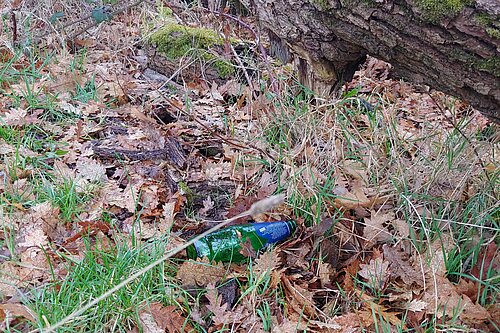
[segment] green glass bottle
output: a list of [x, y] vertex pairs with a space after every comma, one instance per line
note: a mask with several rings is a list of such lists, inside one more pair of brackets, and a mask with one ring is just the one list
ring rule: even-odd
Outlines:
[[212, 233], [195, 242], [186, 249], [188, 258], [195, 259], [198, 257], [206, 257], [211, 261], [234, 262], [242, 262], [248, 258], [240, 253], [242, 245], [249, 242], [254, 250], [258, 251], [273, 243], [283, 240], [292, 234], [296, 228], [296, 223], [293, 221], [279, 221], [277, 222], [263, 222], [231, 226]]

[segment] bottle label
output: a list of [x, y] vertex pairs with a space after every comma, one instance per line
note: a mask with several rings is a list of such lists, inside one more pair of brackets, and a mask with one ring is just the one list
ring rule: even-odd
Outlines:
[[255, 231], [258, 236], [267, 240], [268, 243], [272, 243], [280, 241], [287, 237], [291, 234], [291, 230], [289, 225], [285, 222], [272, 222], [268, 223], [257, 223], [255, 226]]

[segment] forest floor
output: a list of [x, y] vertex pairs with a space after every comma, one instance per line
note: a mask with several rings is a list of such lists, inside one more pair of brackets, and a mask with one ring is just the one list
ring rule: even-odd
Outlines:
[[[14, 1], [4, 9], [0, 51], [0, 279], [0, 332], [58, 331], [137, 332], [495, 332], [500, 328], [499, 145], [498, 128], [465, 103], [436, 91], [389, 79], [391, 65], [370, 57], [336, 99], [319, 98], [298, 83], [293, 64], [283, 65], [264, 53], [269, 46], [253, 32], [258, 31], [253, 19], [180, 6], [165, 7], [144, 3], [117, 13], [96, 8], [91, 2], [73, 0], [48, 2]], [[247, 262], [237, 264], [188, 259], [179, 246], [222, 221], [249, 210], [252, 204], [276, 194], [285, 194], [285, 201], [271, 210], [236, 220], [233, 224], [261, 221], [296, 220], [299, 229], [288, 239], [259, 253], [246, 249]], [[204, 72], [213, 58], [186, 55], [178, 59], [177, 71], [162, 73], [148, 61], [147, 41], [157, 30], [173, 21], [186, 26], [208, 28], [224, 37], [216, 58], [231, 61], [237, 69], [224, 79], [208, 80]], [[167, 253], [174, 254], [82, 313], [78, 310]], [[246, 40], [245, 53], [232, 46], [232, 40]], [[25, 44], [28, 35], [36, 45]]]

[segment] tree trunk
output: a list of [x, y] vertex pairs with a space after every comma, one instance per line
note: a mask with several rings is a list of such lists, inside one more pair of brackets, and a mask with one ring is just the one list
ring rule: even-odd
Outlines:
[[[343, 81], [352, 79], [353, 73], [364, 60], [367, 54], [386, 61], [392, 65], [392, 76], [428, 86], [463, 99], [491, 119], [500, 123], [500, 1], [493, 0], [339, 0], [243, 0], [264, 26], [271, 31], [270, 36], [274, 45], [286, 44], [300, 60], [298, 64], [311, 66], [315, 77], [308, 84], [316, 92], [325, 93], [327, 89], [338, 87]], [[279, 50], [282, 56], [286, 61], [286, 51]]]

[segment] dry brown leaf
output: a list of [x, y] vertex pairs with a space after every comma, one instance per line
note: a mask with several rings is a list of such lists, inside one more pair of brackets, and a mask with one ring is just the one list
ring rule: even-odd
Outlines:
[[16, 126], [20, 126], [39, 122], [38, 117], [37, 119], [37, 114], [30, 114], [25, 110], [21, 108], [13, 109], [4, 113], [3, 112], [3, 117], [0, 117], [0, 121], [2, 124]]
[[391, 247], [384, 243], [383, 248], [384, 257], [386, 261], [390, 263], [390, 269], [392, 274], [397, 277], [400, 277], [406, 285], [411, 286], [413, 283], [421, 287], [425, 286], [424, 285], [424, 277], [422, 273], [414, 269], [410, 264], [405, 254], [394, 247]]
[[207, 258], [197, 259], [197, 261], [189, 260], [184, 262], [178, 269], [176, 277], [182, 281], [182, 285], [189, 285], [206, 286], [211, 283], [218, 283], [221, 279], [227, 275], [227, 271], [221, 263], [211, 264]]
[[287, 318], [283, 318], [283, 320], [280, 324], [276, 323], [275, 322], [272, 331], [274, 333], [282, 333], [299, 332], [303, 331], [307, 329], [307, 325], [304, 324], [304, 320], [300, 321], [292, 321]]
[[276, 252], [274, 248], [273, 249], [263, 252], [255, 261], [253, 268], [253, 270], [256, 274], [256, 276], [262, 276], [267, 273], [274, 271], [280, 266], [280, 259]]
[[174, 306], [169, 306], [165, 307], [159, 303], [154, 303], [150, 305], [150, 310], [155, 320], [161, 327], [166, 329], [170, 333], [190, 332], [193, 328], [191, 326], [181, 314], [179, 310]]
[[466, 295], [470, 298], [475, 302], [477, 299], [478, 287], [478, 283], [474, 281], [472, 281], [468, 279], [462, 278], [461, 280], [460, 278], [458, 285], [455, 286], [458, 294], [461, 295]]
[[391, 239], [392, 237], [391, 233], [386, 228], [385, 224], [394, 219], [394, 212], [383, 213], [372, 210], [371, 213], [371, 218], [364, 218], [365, 226], [363, 231], [363, 235], [369, 245], [373, 245], [380, 242], [384, 242]]
[[45, 253], [40, 251], [33, 256], [32, 252], [24, 251], [27, 253], [21, 253], [21, 262], [23, 266], [14, 263], [10, 261], [0, 263], [0, 297], [10, 297], [15, 295], [19, 295], [19, 290], [28, 289], [34, 281], [45, 281], [49, 278], [50, 274], [48, 269], [49, 265]]
[[162, 210], [162, 218], [160, 222], [160, 223], [163, 227], [163, 231], [161, 228], [160, 230], [164, 232], [170, 231], [174, 223], [174, 219], [176, 212], [176, 210], [177, 202], [168, 202], [163, 205]]
[[143, 312], [139, 313], [139, 322], [144, 333], [165, 333], [165, 329], [160, 327], [160, 326], [155, 320], [155, 319], [151, 313], [147, 312]]
[[206, 217], [209, 211], [213, 209], [215, 205], [213, 201], [209, 195], [207, 198], [202, 201], [203, 205], [203, 207], [198, 210], [198, 212], [199, 216], [204, 217]]
[[346, 273], [344, 278], [343, 285], [344, 290], [350, 292], [354, 291], [354, 283], [353, 278], [358, 272], [360, 267], [360, 263], [358, 258], [351, 263], [347, 266], [345, 268], [345, 273]]
[[130, 212], [134, 212], [138, 201], [138, 197], [140, 193], [140, 189], [145, 181], [138, 179], [133, 179], [131, 184], [128, 184], [126, 188], [122, 189], [115, 183], [109, 183], [104, 186], [101, 190], [102, 200], [109, 205], [114, 205], [118, 207], [127, 209]]
[[245, 257], [249, 258], [253, 258], [253, 259], [257, 258], [258, 254], [256, 250], [254, 249], [252, 244], [249, 238], [246, 238], [245, 242], [241, 243], [241, 247], [239, 251], [239, 253]]
[[94, 182], [94, 181], [101, 182], [106, 182], [107, 180], [106, 170], [105, 166], [98, 162], [92, 159], [84, 157], [78, 159], [76, 164], [76, 168], [77, 174], [82, 178]]
[[309, 265], [308, 260], [305, 259], [307, 255], [311, 252], [311, 245], [308, 243], [302, 243], [301, 246], [294, 250], [287, 253], [286, 260], [286, 265], [290, 267], [299, 267], [304, 269], [308, 269]]
[[21, 317], [33, 322], [35, 322], [35, 316], [29, 308], [24, 305], [16, 303], [3, 303], [5, 304], [0, 304], [0, 322], [4, 320], [8, 317], [12, 319], [14, 317]]
[[308, 318], [313, 319], [317, 317], [317, 311], [313, 299], [313, 293], [301, 286], [291, 281], [284, 273], [281, 277], [281, 280], [284, 286], [285, 294], [287, 300], [289, 305], [299, 314], [305, 314]]
[[428, 303], [427, 302], [415, 299], [408, 303], [407, 310], [415, 312], [419, 312], [425, 310], [428, 305]]
[[428, 269], [430, 274], [435, 274], [441, 276], [445, 276], [447, 271], [446, 266], [446, 256], [455, 245], [454, 239], [452, 235], [443, 232], [438, 239], [434, 240], [431, 244], [428, 252], [426, 253], [429, 258], [430, 256], [430, 263]]
[[322, 287], [331, 283], [331, 278], [335, 271], [331, 264], [326, 262], [320, 262], [318, 265], [318, 273], [320, 280]]
[[330, 319], [341, 327], [341, 329], [334, 332], [339, 333], [354, 333], [359, 331], [358, 328], [367, 327], [373, 323], [373, 319], [367, 323], [356, 313], [350, 313], [334, 317]]
[[207, 181], [214, 183], [222, 179], [227, 179], [231, 177], [233, 168], [231, 162], [222, 162], [222, 161], [218, 163], [214, 163], [208, 162], [204, 167], [205, 176]]
[[218, 294], [217, 290], [213, 284], [209, 284], [207, 287], [207, 292], [205, 295], [210, 303], [207, 306], [207, 308], [213, 315], [212, 319], [215, 325], [223, 325], [231, 323], [231, 315], [227, 308], [228, 308], [228, 303], [222, 304], [222, 295]]
[[385, 306], [375, 303], [369, 295], [358, 290], [357, 294], [362, 301], [364, 306], [368, 310], [364, 311], [360, 311], [359, 313], [362, 317], [366, 316], [365, 322], [370, 319], [368, 318], [373, 318], [373, 311], [386, 320], [388, 322], [398, 327], [402, 327], [406, 330], [406, 325], [401, 322], [399, 318], [397, 313], [389, 312]]
[[391, 221], [390, 222], [390, 223], [394, 228], [399, 236], [398, 239], [406, 239], [409, 237], [410, 233], [410, 226], [408, 222], [400, 219], [395, 219]]
[[6, 262], [0, 263], [0, 298], [3, 299], [16, 295], [18, 291], [17, 287], [20, 282], [18, 277], [19, 275], [19, 268], [10, 262]]
[[447, 278], [438, 275], [428, 278], [427, 283], [429, 287], [425, 292], [421, 300], [428, 303], [427, 309], [427, 313], [435, 314], [438, 318], [442, 318], [443, 316], [452, 317], [457, 317], [465, 323], [474, 324], [478, 324], [482, 323], [490, 318], [489, 314], [482, 306], [473, 303], [469, 297], [465, 295], [459, 295], [455, 287]]
[[360, 264], [360, 270], [358, 273], [360, 276], [366, 279], [368, 284], [375, 290], [379, 290], [383, 289], [387, 282], [389, 277], [388, 266], [389, 268], [389, 262], [384, 260], [380, 257], [373, 260], [372, 258], [368, 264]]
[[331, 319], [327, 322], [323, 322], [316, 320], [312, 320], [307, 323], [313, 327], [315, 332], [339, 332], [339, 330], [342, 330], [342, 326], [341, 326], [332, 319]]
[[152, 210], [156, 209], [159, 205], [160, 203], [160, 199], [159, 194], [160, 188], [158, 185], [154, 184], [144, 184], [144, 185], [141, 189], [140, 202], [143, 207], [148, 210]]
[[212, 283], [207, 286], [207, 292], [205, 295], [209, 301], [209, 303], [206, 308], [213, 314], [212, 319], [217, 327], [218, 326], [233, 324], [239, 324], [248, 319], [250, 314], [244, 307], [240, 306], [233, 310], [228, 309], [228, 304], [226, 303], [222, 304], [223, 300], [222, 295], [220, 295], [215, 287]]
[[484, 281], [488, 276], [487, 272], [491, 269], [497, 269], [500, 267], [494, 267], [493, 263], [495, 257], [500, 257], [497, 245], [493, 241], [485, 248], [487, 249], [482, 249], [478, 256], [477, 264], [471, 269], [471, 275], [475, 277], [480, 281]]
[[193, 331], [193, 327], [189, 324], [179, 311], [176, 306], [164, 306], [163, 304], [154, 302], [146, 310], [142, 311], [139, 315], [143, 331], [147, 333], [158, 333], [163, 332], [174, 333], [189, 332]]
[[362, 180], [365, 184], [369, 184], [369, 177], [367, 173], [367, 167], [362, 163], [358, 161], [352, 160], [344, 160], [342, 163], [341, 168], [342, 170], [353, 178], [358, 180]]
[[354, 209], [360, 207], [369, 207], [372, 201], [367, 197], [359, 180], [351, 182], [352, 187], [350, 191], [344, 188], [339, 186], [335, 188], [334, 193], [337, 196], [334, 201], [337, 207], [342, 207], [346, 209]]

